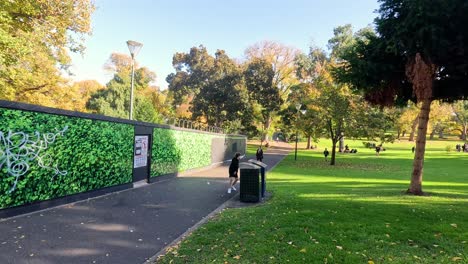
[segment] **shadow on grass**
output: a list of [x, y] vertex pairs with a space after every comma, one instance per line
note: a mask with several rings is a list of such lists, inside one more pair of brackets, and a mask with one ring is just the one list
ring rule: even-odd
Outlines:
[[[288, 180], [268, 179], [269, 186], [273, 186], [278, 185], [278, 188], [294, 189], [297, 195], [314, 193], [318, 198], [322, 195], [326, 195], [341, 194], [345, 197], [349, 198], [356, 197], [396, 197], [403, 199], [406, 197], [417, 197], [415, 196], [406, 194], [406, 190], [409, 185], [404, 183], [398, 184], [383, 183], [379, 180], [362, 182], [358, 181], [337, 180], [337, 181], [306, 182], [299, 180]], [[430, 191], [426, 192], [424, 196], [420, 196], [422, 200], [427, 197], [433, 198], [458, 199], [462, 201], [452, 201], [455, 202], [463, 202], [468, 203], [468, 192], [466, 194], [467, 186], [441, 185], [432, 186], [428, 184]]]

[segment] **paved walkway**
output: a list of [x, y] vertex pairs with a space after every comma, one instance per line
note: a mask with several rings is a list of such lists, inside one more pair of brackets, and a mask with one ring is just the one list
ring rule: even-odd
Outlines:
[[[221, 205], [233, 197], [236, 193], [227, 194], [227, 163], [218, 167], [184, 173], [175, 178], [116, 193], [47, 210], [0, 221], [0, 264], [53, 264], [57, 263], [78, 264], [86, 263], [139, 264], [143, 263], [177, 238]], [[287, 143], [280, 143], [277, 149], [269, 149], [264, 156], [264, 161], [271, 169], [291, 150]]]

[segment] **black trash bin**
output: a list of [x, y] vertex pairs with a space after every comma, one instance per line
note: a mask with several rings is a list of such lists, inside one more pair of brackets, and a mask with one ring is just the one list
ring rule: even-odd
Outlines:
[[259, 177], [260, 173], [260, 167], [254, 164], [250, 163], [243, 162], [239, 164], [240, 172], [240, 201], [245, 202], [259, 202], [261, 194], [261, 186]]
[[268, 165], [264, 163], [253, 159], [249, 159], [248, 162], [252, 163], [260, 167], [261, 179], [261, 197], [263, 198], [265, 197], [266, 187], [266, 168]]

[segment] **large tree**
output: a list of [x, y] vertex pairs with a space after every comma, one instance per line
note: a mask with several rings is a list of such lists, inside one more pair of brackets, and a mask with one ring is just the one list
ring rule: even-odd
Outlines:
[[217, 50], [214, 57], [210, 55], [205, 47], [201, 46], [197, 47], [192, 47], [188, 53], [176, 53], [173, 58], [173, 65], [176, 72], [169, 75], [166, 79], [169, 84], [169, 89], [175, 106], [185, 103], [190, 103], [189, 109], [192, 113], [191, 117], [193, 120], [206, 121], [209, 125], [213, 125], [221, 127], [224, 122], [231, 122], [230, 129], [239, 120], [245, 119], [249, 115], [248, 106], [247, 95], [243, 81], [241, 67], [222, 50]]
[[213, 67], [214, 67], [214, 57], [210, 55], [204, 46], [200, 45], [199, 47], [192, 47], [188, 53], [179, 52], [174, 55], [173, 58], [172, 64], [176, 72], [169, 74], [166, 78], [166, 80], [169, 84], [168, 88], [172, 96], [174, 106], [187, 102], [189, 98], [196, 96], [200, 91], [200, 89], [210, 81]]
[[464, 0], [432, 0], [429, 5], [426, 0], [380, 0], [379, 17], [375, 20], [377, 35], [369, 32], [357, 40], [353, 48], [341, 56], [345, 63], [337, 72], [338, 78], [343, 81], [352, 84], [353, 88], [365, 92], [369, 100], [382, 105], [392, 105], [395, 101], [406, 102], [409, 98], [421, 104], [415, 156], [412, 175], [408, 193], [419, 195], [423, 194], [422, 183], [426, 138], [431, 102], [437, 99], [454, 100], [465, 98], [468, 94], [468, 31], [466, 25], [468, 25], [468, 2]]
[[[280, 101], [276, 100], [274, 103], [278, 104], [273, 111], [269, 112], [269, 117], [261, 122], [262, 130], [264, 133], [265, 139], [268, 140], [268, 134], [273, 131], [277, 120], [279, 120], [278, 115], [278, 111], [287, 107], [287, 100], [291, 87], [299, 83], [295, 74], [296, 70], [296, 66], [295, 59], [300, 53], [298, 49], [277, 42], [269, 41], [263, 41], [254, 44], [246, 49], [245, 52], [246, 62], [247, 68], [251, 66], [256, 67], [260, 66], [259, 63], [263, 63], [268, 64], [268, 68], [272, 71], [271, 86], [279, 96]], [[267, 104], [269, 102], [262, 102]]]
[[261, 136], [262, 140], [268, 133], [275, 113], [280, 110], [283, 101], [281, 98], [280, 92], [273, 82], [275, 73], [271, 64], [267, 61], [263, 59], [257, 59], [252, 61], [248, 64], [244, 74], [245, 81], [251, 102], [258, 106], [260, 114], [259, 119], [262, 125], [261, 131], [264, 133]]
[[200, 88], [199, 92], [194, 98], [192, 102], [192, 114], [194, 118], [201, 117], [205, 117], [209, 124], [221, 127], [224, 122], [238, 120], [247, 106], [247, 98], [242, 77], [242, 71], [239, 65], [229, 58], [224, 51], [218, 50], [215, 55], [213, 67], [211, 73], [210, 79], [205, 82]]
[[[105, 89], [98, 90], [91, 95], [87, 103], [87, 109], [92, 112], [115, 117], [128, 118], [129, 114], [130, 104], [131, 70], [130, 66], [131, 59], [128, 55], [113, 53], [105, 65], [106, 69], [110, 70], [114, 73], [114, 77], [106, 85]], [[134, 115], [136, 120], [150, 122], [159, 122], [163, 120], [156, 110], [152, 98], [158, 91], [149, 85], [156, 79], [156, 74], [145, 67], [140, 67], [136, 65], [134, 86], [136, 93]]]
[[341, 58], [343, 53], [354, 43], [354, 39], [352, 26], [351, 24], [347, 24], [345, 25], [336, 27], [333, 31], [334, 35], [329, 41], [328, 39], [328, 49], [332, 51], [331, 52], [330, 56], [333, 58]]
[[400, 135], [403, 137], [408, 133], [409, 133], [408, 141], [414, 141], [414, 134], [416, 130], [418, 123], [418, 116], [420, 109], [414, 103], [410, 102], [409, 101], [407, 106], [397, 107], [400, 111], [401, 112], [395, 124], [397, 130], [398, 136], [399, 139]]
[[456, 122], [458, 126], [457, 130], [461, 131], [460, 132], [460, 139], [465, 140], [467, 139], [468, 121], [468, 101], [463, 100], [452, 104], [451, 109], [453, 114], [453, 118], [455, 122]]
[[245, 51], [245, 55], [248, 61], [252, 61], [263, 60], [269, 63], [272, 67], [274, 73], [272, 81], [272, 85], [278, 89], [282, 98], [285, 99], [287, 96], [290, 88], [294, 85], [298, 83], [295, 74], [296, 69], [295, 60], [300, 51], [296, 48], [290, 47], [280, 43], [269, 41], [263, 41], [248, 47]]
[[70, 60], [68, 52], [83, 52], [83, 36], [91, 32], [90, 19], [94, 6], [91, 0], [10, 0], [8, 1], [0, 1], [0, 98], [10, 100], [44, 104], [54, 106], [53, 100], [49, 100], [51, 94], [68, 94], [70, 91], [59, 91], [68, 89], [59, 70], [66, 70]]
[[452, 119], [452, 109], [450, 105], [446, 103], [439, 101], [433, 101], [431, 105], [431, 109], [428, 126], [428, 131], [430, 131], [430, 139], [432, 140], [437, 133], [440, 139], [444, 137], [444, 131], [448, 130], [454, 123]]

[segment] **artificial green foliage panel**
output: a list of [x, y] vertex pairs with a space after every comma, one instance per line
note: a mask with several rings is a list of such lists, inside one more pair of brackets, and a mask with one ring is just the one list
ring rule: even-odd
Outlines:
[[0, 108], [0, 209], [35, 202], [127, 183], [132, 182], [132, 160], [134, 128], [130, 125], [55, 115]]
[[207, 166], [211, 165], [211, 142], [214, 135], [174, 130], [155, 128], [153, 134], [152, 164], [151, 165], [151, 176], [157, 176], [195, 168]]

